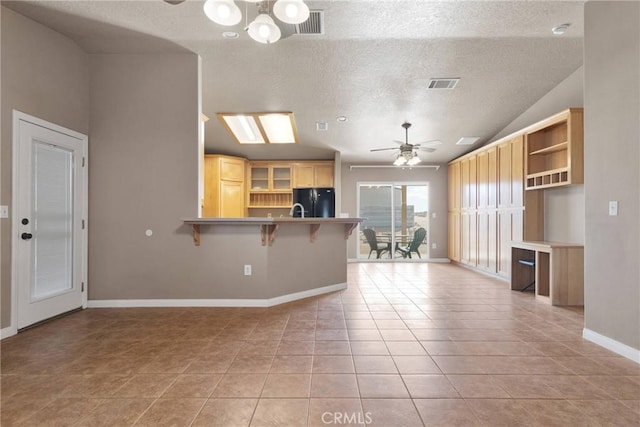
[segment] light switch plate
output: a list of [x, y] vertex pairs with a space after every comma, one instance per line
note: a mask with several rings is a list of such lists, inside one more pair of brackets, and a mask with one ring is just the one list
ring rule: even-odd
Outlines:
[[618, 214], [618, 202], [616, 201], [609, 201], [609, 216], [617, 216]]
[[252, 266], [250, 265], [244, 265], [244, 275], [247, 276], [251, 276], [252, 274]]
[[0, 218], [4, 219], [7, 218], [8, 218], [9, 214], [8, 206], [6, 205], [1, 205], [0, 208]]

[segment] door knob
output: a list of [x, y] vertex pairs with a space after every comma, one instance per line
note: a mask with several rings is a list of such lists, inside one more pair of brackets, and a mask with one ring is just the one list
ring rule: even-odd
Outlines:
[[33, 237], [31, 233], [23, 233], [22, 232], [21, 237], [24, 240], [28, 240], [32, 238]]

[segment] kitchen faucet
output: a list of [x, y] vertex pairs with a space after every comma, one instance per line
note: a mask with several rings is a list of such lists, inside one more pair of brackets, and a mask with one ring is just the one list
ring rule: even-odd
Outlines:
[[300, 207], [301, 217], [304, 218], [304, 208], [302, 204], [300, 203], [294, 203], [289, 213], [290, 216], [293, 216], [294, 212], [296, 207]]

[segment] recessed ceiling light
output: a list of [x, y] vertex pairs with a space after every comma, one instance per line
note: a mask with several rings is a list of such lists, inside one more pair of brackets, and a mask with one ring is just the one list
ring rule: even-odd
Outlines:
[[552, 28], [552, 33], [555, 35], [563, 35], [567, 30], [571, 24], [569, 23], [565, 23]]
[[239, 144], [276, 144], [297, 143], [297, 132], [293, 115], [291, 112], [274, 112], [272, 113], [217, 113], [218, 117], [223, 123]]
[[336, 118], [337, 122], [339, 122], [343, 123], [348, 121], [348, 118], [345, 116], [339, 116]]
[[230, 31], [226, 31], [222, 33], [223, 38], [228, 39], [235, 39], [239, 37], [239, 34], [236, 32]]
[[319, 131], [327, 131], [328, 129], [328, 122], [324, 121], [317, 121], [316, 124], [316, 130]]
[[460, 138], [456, 143], [456, 145], [471, 145], [475, 144], [479, 139], [480, 141], [480, 137], [464, 137]]

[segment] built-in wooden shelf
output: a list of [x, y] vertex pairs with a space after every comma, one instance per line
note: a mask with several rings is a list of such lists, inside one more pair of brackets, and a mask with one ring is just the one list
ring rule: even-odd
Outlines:
[[529, 153], [529, 155], [538, 155], [554, 153], [554, 152], [566, 150], [568, 149], [568, 142], [566, 141], [561, 143], [537, 150]]
[[525, 133], [525, 174], [526, 178], [525, 189], [532, 190], [569, 185], [583, 182], [583, 110], [578, 108], [572, 108], [546, 119], [527, 129]]

